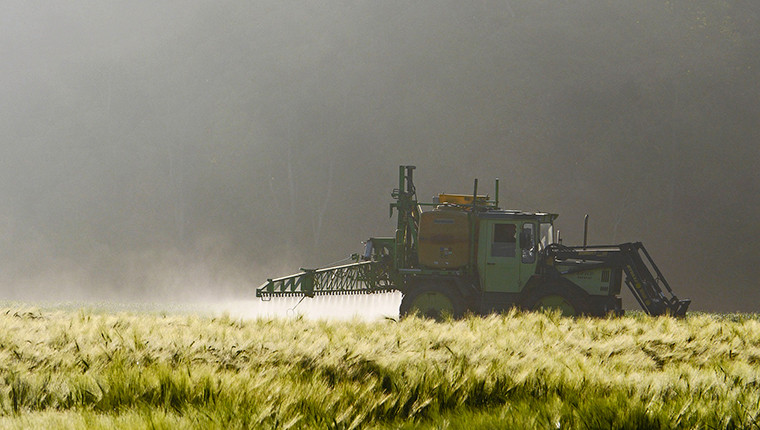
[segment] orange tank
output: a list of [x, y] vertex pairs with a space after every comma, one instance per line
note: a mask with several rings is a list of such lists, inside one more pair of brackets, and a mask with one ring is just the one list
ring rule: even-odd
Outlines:
[[437, 269], [458, 269], [468, 264], [470, 251], [470, 236], [468, 214], [465, 210], [440, 206], [434, 210], [421, 213], [418, 237], [418, 250], [419, 264], [423, 267]]

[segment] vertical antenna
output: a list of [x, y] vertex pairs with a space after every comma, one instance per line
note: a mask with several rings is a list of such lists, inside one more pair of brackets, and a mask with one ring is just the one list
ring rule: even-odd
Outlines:
[[472, 204], [473, 208], [475, 207], [476, 203], [477, 196], [478, 182], [478, 178], [474, 179], [474, 187]]
[[495, 181], [495, 204], [496, 208], [499, 208], [499, 178], [496, 178]]
[[475, 226], [476, 220], [476, 203], [478, 183], [477, 177], [474, 181], [474, 188], [471, 209], [468, 213], [470, 241], [469, 264], [467, 270], [470, 272], [474, 273], [476, 269], [475, 269], [477, 258], [476, 254], [477, 250], [475, 245], [476, 241], [476, 230]]
[[589, 215], [587, 213], [584, 218], [584, 237], [583, 244], [584, 250], [587, 246], [588, 228]]

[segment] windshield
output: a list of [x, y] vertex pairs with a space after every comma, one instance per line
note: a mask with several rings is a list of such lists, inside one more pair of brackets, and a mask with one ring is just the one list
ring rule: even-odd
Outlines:
[[552, 223], [540, 223], [540, 240], [539, 242], [542, 249], [544, 249], [550, 244], [554, 242], [554, 231]]

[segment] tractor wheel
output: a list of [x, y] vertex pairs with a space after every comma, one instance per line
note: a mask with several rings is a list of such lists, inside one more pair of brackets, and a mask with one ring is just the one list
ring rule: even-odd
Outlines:
[[430, 283], [422, 283], [403, 296], [399, 311], [401, 318], [416, 313], [422, 317], [434, 319], [440, 321], [444, 319], [447, 315], [456, 318], [460, 318], [464, 315], [466, 307], [463, 299], [458, 291], [452, 286], [444, 284]]
[[560, 286], [549, 286], [540, 288], [533, 293], [527, 301], [527, 309], [535, 311], [539, 311], [548, 309], [553, 310], [557, 309], [561, 311], [562, 316], [578, 316], [586, 313], [586, 307], [583, 302], [583, 298], [580, 295]]

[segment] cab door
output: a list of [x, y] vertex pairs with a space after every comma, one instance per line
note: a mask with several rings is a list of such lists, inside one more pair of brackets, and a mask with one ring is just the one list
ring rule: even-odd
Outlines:
[[517, 293], [521, 291], [523, 286], [535, 271], [535, 239], [533, 223], [520, 220], [483, 220], [481, 225], [478, 255], [482, 286], [485, 292], [498, 292]]
[[478, 256], [483, 288], [485, 292], [518, 292], [520, 288], [519, 284], [519, 263], [517, 241], [518, 222], [509, 220], [485, 220], [481, 225], [481, 237]]

